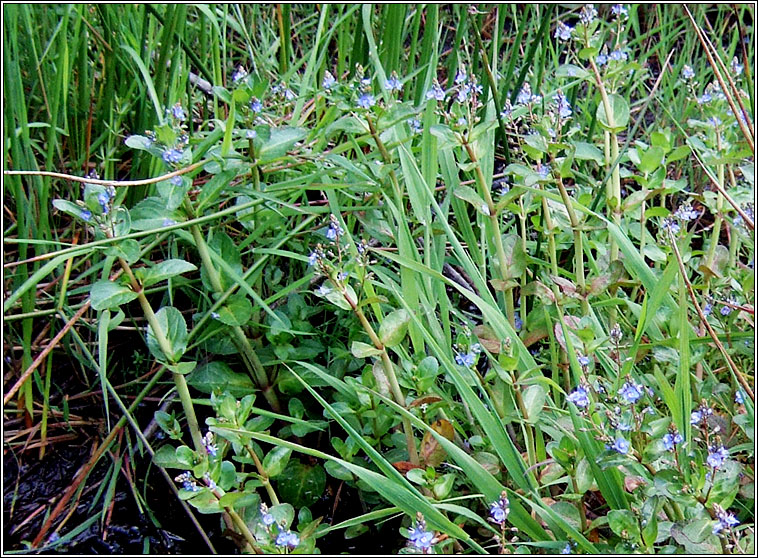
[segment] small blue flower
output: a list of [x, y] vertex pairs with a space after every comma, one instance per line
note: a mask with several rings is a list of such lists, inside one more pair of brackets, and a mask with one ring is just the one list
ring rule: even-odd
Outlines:
[[595, 9], [593, 4], [586, 4], [582, 9], [580, 13], [580, 21], [585, 25], [589, 25], [597, 16], [597, 10]]
[[713, 468], [717, 469], [721, 468], [729, 456], [729, 451], [723, 446], [716, 448], [715, 446], [711, 446], [706, 460], [708, 465]]
[[530, 84], [525, 82], [522, 87], [516, 99], [516, 103], [520, 105], [524, 105], [528, 104], [532, 101], [533, 97]]
[[318, 261], [320, 257], [319, 253], [316, 251], [312, 251], [308, 257], [308, 265], [311, 266], [315, 266]]
[[183, 178], [180, 176], [175, 176], [171, 178], [170, 183], [175, 186], [181, 186], [183, 183]]
[[85, 210], [81, 210], [80, 215], [81, 218], [85, 221], [89, 222], [92, 216], [92, 215], [91, 211], [84, 209]]
[[232, 78], [232, 83], [236, 83], [241, 80], [248, 75], [248, 73], [246, 69], [242, 66], [238, 66], [237, 70], [233, 73]]
[[521, 330], [523, 326], [523, 322], [521, 318], [519, 313], [515, 313], [514, 318], [514, 328], [517, 332]]
[[630, 446], [628, 441], [622, 437], [617, 437], [614, 442], [612, 449], [621, 454], [627, 454]]
[[722, 121], [717, 117], [713, 116], [709, 118], [707, 122], [714, 128], [717, 128], [722, 125]]
[[742, 391], [738, 390], [737, 390], [735, 394], [735, 403], [740, 404], [740, 405], [744, 404], [744, 396]]
[[346, 272], [340, 272], [339, 274], [338, 272], [337, 279], [339, 281], [343, 281], [348, 278], [348, 273]]
[[633, 404], [637, 402], [643, 394], [643, 385], [637, 385], [632, 382], [626, 382], [619, 391], [618, 394], [624, 398], [628, 404]]
[[98, 203], [100, 204], [101, 208], [103, 214], [108, 214], [110, 197], [107, 192], [103, 192], [98, 195]]
[[696, 410], [691, 413], [690, 424], [693, 425], [698, 425], [703, 419], [703, 413], [700, 409]]
[[588, 406], [589, 402], [588, 393], [585, 387], [579, 385], [566, 399], [571, 402], [578, 407], [584, 408]]
[[689, 80], [690, 80], [695, 77], [695, 73], [692, 68], [688, 65], [684, 65], [681, 74], [684, 79]]
[[176, 223], [176, 221], [170, 218], [164, 218], [163, 223], [162, 221], [162, 226], [166, 227], [175, 225]]
[[363, 93], [358, 99], [357, 103], [360, 108], [368, 109], [375, 105], [375, 99], [373, 95], [369, 93]]
[[171, 164], [179, 163], [184, 153], [180, 149], [172, 148], [174, 149], [169, 149], [163, 152], [162, 157], [165, 162]]
[[732, 73], [735, 77], [741, 75], [744, 69], [744, 65], [740, 64], [738, 58], [735, 56], [732, 60], [730, 68]]
[[403, 84], [398, 78], [397, 74], [393, 71], [389, 79], [385, 83], [385, 89], [389, 91], [396, 91], [398, 92], [402, 90]]
[[337, 81], [333, 75], [328, 70], [325, 71], [322, 83], [322, 87], [326, 90], [330, 90], [333, 86], [337, 84]]
[[615, 50], [611, 52], [609, 56], [611, 60], [618, 61], [627, 60], [628, 56], [626, 52], [619, 50]]
[[567, 41], [571, 39], [573, 28], [559, 21], [555, 31], [554, 38], [558, 39], [561, 41]]
[[434, 537], [433, 532], [425, 531], [425, 525], [417, 523], [410, 531], [408, 537], [411, 544], [417, 549], [426, 551], [431, 548]]
[[720, 309], [720, 314], [725, 317], [732, 313], [733, 308], [730, 308], [732, 307], [726, 305], [722, 305]]
[[256, 114], [261, 112], [263, 107], [263, 106], [260, 100], [255, 97], [254, 96], [251, 100], [250, 105], [249, 105], [252, 112]]
[[344, 231], [336, 220], [332, 220], [326, 233], [326, 237], [330, 240], [336, 240], [340, 236], [344, 235]]
[[588, 356], [584, 355], [578, 355], [577, 359], [580, 365], [584, 368], [588, 367], [590, 364], [590, 359]]
[[504, 524], [509, 513], [509, 502], [504, 492], [500, 499], [490, 505], [490, 520], [497, 524], [502, 526]]
[[706, 317], [710, 315], [712, 313], [712, 309], [713, 309], [711, 302], [707, 302], [703, 307], [703, 313]]
[[288, 530], [289, 531], [283, 531], [278, 534], [275, 543], [278, 546], [286, 546], [292, 549], [296, 548], [299, 544], [300, 540], [298, 535]]
[[551, 169], [549, 164], [544, 164], [538, 163], [536, 167], [535, 172], [539, 175], [541, 180], [547, 180], [550, 176]]
[[468, 368], [472, 367], [475, 363], [475, 355], [470, 352], [468, 353], [457, 353], [455, 359], [456, 363], [462, 366], [468, 367]]
[[219, 319], [220, 318], [220, 314], [214, 311], [210, 313], [211, 318], [215, 319]]
[[183, 121], [187, 118], [185, 112], [179, 103], [177, 103], [171, 108], [171, 113], [174, 118], [179, 121]]
[[608, 56], [604, 54], [598, 54], [595, 60], [595, 61], [598, 66], [602, 66], [606, 64], [608, 61]]
[[662, 228], [667, 231], [669, 231], [673, 234], [676, 235], [680, 232], [681, 228], [679, 224], [678, 224], [676, 220], [670, 217], [667, 217], [662, 220]]
[[456, 96], [456, 100], [459, 104], [463, 104], [468, 100], [470, 91], [471, 90], [470, 85], [466, 84], [458, 90]]
[[267, 526], [268, 526], [272, 525], [275, 521], [275, 519], [273, 515], [269, 513], [266, 513], [262, 515], [262, 523]]
[[445, 92], [437, 82], [435, 79], [433, 86], [426, 94], [426, 99], [428, 100], [445, 101]]
[[422, 130], [422, 126], [421, 122], [417, 119], [415, 118], [411, 118], [406, 121], [410, 128], [413, 133], [420, 133]]
[[571, 547], [570, 543], [568, 543], [562, 548], [561, 553], [562, 554], [571, 554]]
[[672, 433], [670, 432], [663, 436], [663, 440], [664, 448], [668, 451], [672, 451], [675, 445], [679, 444], [683, 441], [683, 437], [678, 432]]
[[249, 139], [253, 139], [257, 137], [257, 133], [255, 130], [249, 129], [246, 132], [246, 138]]
[[465, 69], [461, 69], [457, 71], [454, 80], [454, 84], [458, 85], [466, 81], [467, 77], [467, 75]]
[[217, 455], [218, 448], [214, 441], [214, 436], [212, 432], [208, 432], [205, 436], [202, 441], [207, 453], [212, 457], [216, 457]]
[[704, 94], [696, 99], [698, 104], [702, 105], [705, 104], [710, 103], [712, 100], [712, 95], [708, 93], [704, 93]]
[[571, 116], [572, 110], [570, 105], [566, 97], [563, 93], [559, 91], [553, 98], [555, 102], [560, 118], [565, 119]]
[[729, 530], [740, 523], [736, 518], [733, 513], [729, 513], [722, 509], [718, 509], [717, 515], [718, 523], [713, 527], [712, 534], [717, 535], [723, 530]]
[[691, 205], [688, 203], [679, 207], [674, 214], [674, 216], [681, 220], [685, 221], [689, 221], [695, 219], [699, 216], [699, 212], [697, 210], [693, 209]]
[[501, 118], [506, 119], [510, 117], [513, 111], [513, 108], [511, 103], [509, 99], [506, 99], [503, 109], [500, 114]]
[[616, 4], [611, 7], [612, 14], [618, 18], [619, 17], [624, 16], [625, 18], [628, 17], [628, 13], [627, 9], [624, 5], [620, 4]]

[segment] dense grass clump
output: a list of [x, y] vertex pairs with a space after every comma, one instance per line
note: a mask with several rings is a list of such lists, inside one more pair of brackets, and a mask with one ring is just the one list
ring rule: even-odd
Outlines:
[[[19, 474], [6, 480], [6, 551], [78, 551], [87, 532], [102, 542], [123, 530], [142, 553], [177, 550], [155, 533], [173, 532], [216, 550], [226, 545], [245, 553], [383, 552], [470, 553], [754, 553], [754, 8], [747, 5], [323, 5], [4, 5], [4, 395], [5, 459]], [[38, 505], [25, 496], [27, 467], [56, 467], [44, 454], [86, 446], [54, 497]], [[126, 500], [143, 526], [132, 533], [115, 518]]]

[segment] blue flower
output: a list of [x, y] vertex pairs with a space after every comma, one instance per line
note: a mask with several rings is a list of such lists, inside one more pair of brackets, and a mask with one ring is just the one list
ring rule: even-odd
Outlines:
[[246, 132], [246, 138], [249, 139], [253, 139], [257, 137], [257, 133], [255, 130], [249, 129]]
[[683, 78], [687, 80], [691, 80], [695, 75], [695, 73], [692, 68], [688, 65], [684, 65], [681, 74]]
[[617, 17], [624, 16], [625, 18], [628, 17], [628, 13], [627, 9], [624, 5], [620, 4], [616, 4], [612, 6], [611, 10], [613, 15]]
[[715, 446], [711, 446], [706, 460], [708, 465], [713, 468], [717, 469], [721, 468], [729, 456], [729, 451], [723, 446], [717, 449]]
[[467, 75], [465, 69], [461, 69], [457, 71], [454, 80], [454, 84], [458, 85], [466, 81], [467, 77]]
[[172, 148], [174, 149], [169, 149], [163, 152], [162, 157], [165, 162], [171, 164], [179, 163], [184, 153], [180, 149]]
[[437, 81], [435, 80], [433, 86], [426, 94], [426, 99], [429, 100], [434, 99], [437, 101], [445, 101], [445, 93]]
[[679, 224], [678, 224], [676, 220], [670, 217], [667, 217], [662, 220], [662, 228], [667, 231], [669, 231], [673, 234], [676, 235], [680, 232], [681, 228]]
[[401, 81], [398, 78], [397, 74], [393, 71], [389, 79], [385, 83], [385, 89], [389, 91], [401, 91], [403, 86]]
[[510, 117], [512, 113], [513, 109], [512, 105], [509, 99], [506, 99], [505, 103], [504, 104], [503, 109], [500, 114], [501, 118], [506, 119]]
[[422, 126], [421, 122], [417, 119], [415, 118], [411, 118], [406, 121], [406, 122], [409, 126], [412, 132], [416, 133], [420, 133], [422, 130]]
[[571, 107], [566, 97], [563, 93], [559, 91], [554, 97], [559, 116], [564, 119], [570, 117], [572, 113]]
[[668, 451], [672, 451], [675, 445], [679, 444], [683, 441], [683, 437], [678, 432], [672, 433], [670, 432], [663, 436], [663, 440], [664, 448]]
[[316, 251], [312, 251], [308, 257], [308, 265], [311, 266], [315, 266], [318, 261], [320, 257], [319, 253]]
[[92, 216], [92, 215], [91, 211], [85, 209], [80, 211], [80, 216], [83, 220], [89, 222]]
[[171, 178], [170, 183], [175, 186], [180, 186], [183, 184], [183, 180], [181, 176], [175, 176]]
[[174, 118], [179, 121], [183, 121], [187, 118], [185, 112], [179, 103], [177, 103], [171, 108], [171, 113]]
[[689, 221], [695, 219], [699, 216], [699, 212], [697, 210], [693, 209], [691, 205], [688, 203], [679, 207], [674, 214], [675, 217], [684, 221]]
[[456, 97], [456, 101], [460, 104], [465, 103], [468, 99], [471, 88], [468, 84], [463, 85], [457, 92]]
[[708, 93], [704, 93], [702, 96], [697, 98], [697, 103], [701, 105], [709, 103], [712, 101], [712, 95]]
[[703, 313], [706, 317], [710, 315], [712, 312], [712, 304], [708, 301], [703, 307]]
[[560, 21], [559, 20], [555, 31], [554, 38], [558, 39], [562, 41], [567, 41], [571, 39], [573, 28], [567, 25]]
[[740, 64], [738, 59], [736, 56], [732, 59], [731, 66], [731, 71], [732, 73], [735, 77], [741, 75], [744, 69], [744, 65]]
[[621, 454], [627, 454], [630, 446], [628, 441], [622, 437], [617, 437], [614, 442], [612, 448], [616, 451]]
[[690, 424], [693, 425], [697, 425], [702, 421], [703, 417], [703, 412], [700, 410], [696, 410], [691, 413]]
[[472, 367], [475, 363], [475, 355], [472, 353], [457, 353], [455, 359], [456, 363], [462, 366], [468, 367]]
[[580, 365], [584, 368], [588, 367], [590, 363], [590, 359], [588, 356], [584, 355], [578, 355], [577, 359]]
[[237, 70], [233, 73], [232, 78], [232, 83], [236, 83], [241, 80], [248, 75], [248, 73], [244, 67], [240, 66], [238, 66]]
[[609, 57], [613, 60], [618, 61], [627, 60], [628, 56], [626, 52], [619, 50], [615, 50], [610, 53]]
[[720, 313], [721, 315], [726, 317], [727, 316], [732, 312], [733, 308], [730, 308], [732, 307], [726, 305], [722, 305], [720, 309]]
[[297, 534], [287, 530], [288, 531], [283, 531], [278, 534], [275, 543], [278, 546], [286, 546], [293, 549], [299, 545], [300, 540]]
[[205, 436], [202, 441], [207, 453], [212, 457], [216, 457], [217, 455], [218, 448], [214, 441], [214, 436], [212, 432], [208, 432]]
[[729, 530], [740, 523], [736, 518], [733, 513], [729, 513], [724, 510], [720, 510], [717, 514], [718, 521], [716, 525], [713, 527], [712, 534], [717, 535], [723, 530]]
[[593, 4], [586, 4], [582, 9], [580, 13], [580, 20], [584, 25], [588, 25], [596, 18], [597, 14], [597, 10], [595, 10]]
[[637, 402], [643, 394], [643, 385], [637, 385], [632, 382], [626, 382], [618, 392], [618, 394], [624, 398], [628, 404], [633, 404]]
[[737, 390], [735, 394], [735, 403], [740, 404], [744, 404], [744, 396], [741, 390]]
[[416, 523], [416, 524], [410, 531], [408, 537], [411, 544], [419, 550], [427, 550], [431, 548], [434, 537], [433, 532], [425, 531], [425, 524]]
[[504, 492], [500, 499], [490, 505], [490, 520], [497, 524], [502, 526], [504, 524], [509, 513], [509, 502]]
[[375, 99], [373, 95], [369, 93], [363, 93], [358, 99], [357, 103], [360, 108], [368, 109], [375, 105]]
[[602, 66], [606, 64], [608, 60], [608, 56], [604, 54], [598, 54], [595, 60], [598, 66]]
[[176, 224], [176, 221], [170, 218], [164, 218], [163, 223], [162, 221], [162, 226], [166, 227], [168, 226], [172, 226]]
[[339, 274], [338, 272], [337, 279], [339, 281], [343, 281], [348, 278], [348, 273], [346, 272], [340, 272]]
[[547, 180], [550, 176], [550, 164], [544, 164], [538, 163], [535, 172], [539, 175], [541, 180]]
[[524, 83], [516, 99], [516, 104], [524, 105], [528, 104], [532, 101], [533, 97], [530, 84], [528, 83]]
[[326, 237], [330, 240], [336, 240], [340, 236], [344, 235], [344, 231], [334, 217], [330, 224], [328, 230], [327, 228]]
[[322, 83], [322, 87], [326, 90], [330, 90], [333, 86], [337, 84], [337, 81], [333, 75], [328, 70], [325, 71]]
[[261, 102], [258, 98], [253, 97], [250, 103], [250, 108], [253, 113], [259, 113], [261, 112], [263, 107]]
[[566, 399], [571, 402], [578, 407], [584, 408], [588, 406], [589, 402], [588, 393], [585, 387], [579, 385]]
[[275, 519], [273, 515], [269, 513], [266, 513], [262, 515], [262, 523], [267, 526], [268, 526], [272, 525], [275, 521]]
[[100, 204], [101, 208], [103, 214], [108, 214], [109, 208], [110, 196], [105, 192], [103, 192], [98, 195], [98, 203]]

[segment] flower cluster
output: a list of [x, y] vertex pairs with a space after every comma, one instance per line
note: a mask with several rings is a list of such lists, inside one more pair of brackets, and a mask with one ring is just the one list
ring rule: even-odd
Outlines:
[[200, 489], [199, 488], [190, 471], [185, 471], [185, 472], [177, 476], [174, 480], [179, 483], [182, 483], [182, 488], [187, 491], [196, 492]]
[[688, 203], [682, 205], [675, 211], [674, 216], [679, 219], [683, 221], [688, 221], [696, 219], [700, 213], [696, 210]]
[[427, 531], [426, 527], [426, 523], [421, 513], [419, 513], [413, 526], [408, 533], [409, 545], [425, 553], [432, 554], [432, 547], [438, 540], [433, 531]]
[[677, 431], [675, 427], [672, 427], [669, 432], [664, 435], [663, 440], [664, 448], [668, 451], [674, 451], [676, 445], [681, 444], [684, 440], [681, 434]]
[[467, 352], [457, 352], [455, 358], [456, 363], [467, 368], [471, 368], [475, 365], [477, 356], [481, 351], [481, 346], [477, 343], [473, 343]]
[[296, 97], [295, 93], [290, 89], [287, 86], [285, 82], [280, 82], [279, 84], [275, 84], [271, 89], [272, 94], [278, 97], [283, 100], [288, 101], [293, 101]]
[[218, 448], [215, 442], [213, 433], [209, 431], [203, 438], [203, 445], [208, 455], [212, 457], [217, 457]]
[[597, 16], [597, 11], [594, 7], [594, 4], [586, 4], [582, 9], [580, 13], [580, 20], [583, 25], [588, 25], [594, 21]]
[[489, 520], [501, 526], [502, 527], [504, 525], [510, 510], [509, 509], [509, 501], [506, 492], [503, 490], [499, 499], [490, 505]]
[[730, 513], [725, 510], [719, 505], [715, 503], [714, 508], [717, 522], [712, 529], [712, 534], [718, 535], [723, 531], [728, 531], [740, 523], [736, 518], [733, 513]]
[[391, 92], [399, 92], [403, 89], [403, 85], [395, 71], [392, 71], [390, 78], [386, 80], [385, 85], [385, 89]]
[[633, 405], [641, 398], [644, 393], [644, 387], [640, 384], [636, 384], [630, 380], [625, 382], [623, 386], [619, 389], [618, 394], [627, 404]]
[[585, 387], [580, 385], [567, 397], [568, 401], [569, 401], [578, 407], [583, 408], [587, 407], [589, 404], [588, 390]]
[[718, 447], [715, 445], [713, 445], [708, 448], [708, 455], [706, 459], [707, 464], [711, 467], [715, 469], [721, 468], [729, 457], [729, 451], [723, 446]]
[[690, 424], [694, 426], [698, 426], [702, 424], [706, 424], [707, 417], [713, 414], [713, 411], [704, 401], [697, 409], [691, 412]]

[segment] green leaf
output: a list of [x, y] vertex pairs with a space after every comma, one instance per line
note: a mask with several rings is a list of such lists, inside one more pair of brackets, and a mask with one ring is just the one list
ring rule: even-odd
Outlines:
[[138, 294], [125, 285], [107, 280], [102, 280], [93, 284], [90, 290], [91, 307], [95, 310], [102, 310], [114, 308], [131, 301], [137, 298]]
[[474, 206], [476, 210], [485, 215], [489, 216], [490, 212], [486, 203], [475, 190], [468, 186], [458, 186], [454, 192], [454, 196], [467, 202]]
[[153, 140], [144, 136], [138, 135], [131, 135], [126, 138], [124, 142], [127, 146], [133, 149], [148, 151], [153, 144]]
[[186, 375], [189, 374], [196, 368], [197, 364], [195, 361], [188, 361], [186, 362], [180, 362], [175, 364], [171, 364], [167, 363], [166, 366], [171, 372], [182, 375]]
[[167, 259], [143, 271], [142, 276], [142, 282], [143, 286], [147, 287], [180, 274], [194, 271], [198, 268], [193, 264], [181, 259]]
[[254, 391], [255, 387], [249, 375], [240, 372], [236, 372], [227, 364], [223, 362], [211, 362], [197, 368], [188, 378], [187, 382], [192, 387], [203, 393], [209, 394], [216, 390], [222, 393], [228, 393], [237, 399], [243, 397]]
[[640, 162], [638, 166], [640, 171], [646, 174], [652, 173], [664, 164], [664, 159], [665, 153], [662, 147], [651, 147], [645, 150], [640, 158]]
[[188, 335], [187, 326], [184, 318], [179, 310], [171, 306], [163, 307], [154, 314], [158, 325], [164, 334], [169, 345], [166, 350], [170, 351], [169, 354], [165, 354], [158, 341], [153, 330], [152, 325], [148, 326], [147, 342], [149, 350], [159, 361], [171, 363], [176, 363], [180, 360], [186, 349]]
[[217, 310], [217, 319], [226, 325], [235, 326], [242, 326], [246, 324], [252, 316], [253, 310], [252, 304], [245, 294], [239, 293], [229, 297], [224, 305]]
[[591, 160], [602, 165], [604, 162], [604, 155], [595, 145], [585, 142], [573, 142], [575, 149], [574, 158], [580, 160]]
[[270, 478], [275, 478], [283, 471], [289, 462], [292, 451], [291, 449], [282, 447], [275, 447], [264, 457], [263, 464], [263, 468], [266, 474]]
[[169, 445], [163, 445], [155, 453], [153, 457], [153, 462], [157, 465], [164, 468], [185, 469], [188, 465], [177, 458], [175, 448]]
[[596, 112], [596, 117], [603, 128], [616, 132], [623, 131], [627, 125], [629, 120], [629, 106], [624, 98], [617, 94], [611, 94], [608, 96], [611, 112], [610, 116], [606, 114], [605, 103], [600, 102]]
[[630, 510], [615, 509], [608, 512], [608, 522], [609, 526], [614, 533], [623, 538], [636, 543], [640, 535], [639, 525], [635, 516]]
[[402, 342], [406, 334], [409, 323], [411, 319], [410, 313], [403, 309], [396, 309], [385, 317], [382, 321], [379, 331], [379, 337], [382, 343], [386, 347], [392, 347]]
[[365, 358], [373, 356], [381, 355], [381, 350], [380, 350], [369, 344], [357, 341], [353, 341], [351, 345], [351, 353], [357, 358]]
[[544, 406], [547, 393], [546, 388], [540, 384], [536, 384], [529, 386], [523, 390], [523, 399], [528, 418], [527, 423], [535, 424]]
[[281, 499], [286, 501], [299, 508], [312, 506], [323, 494], [326, 483], [326, 474], [321, 464], [311, 465], [304, 464], [297, 459], [293, 459], [277, 478], [277, 490]]
[[506, 262], [507, 272], [507, 277], [503, 278], [506, 280], [519, 278], [525, 270], [527, 265], [527, 259], [520, 237], [514, 234], [503, 235], [503, 245]]
[[296, 142], [302, 139], [306, 136], [305, 130], [301, 128], [289, 127], [273, 128], [269, 138], [261, 147], [258, 156], [260, 162], [267, 162], [283, 156], [293, 147]]
[[133, 239], [126, 239], [119, 241], [105, 250], [106, 255], [118, 258], [123, 258], [128, 264], [132, 264], [139, 260], [141, 251], [139, 243]]

